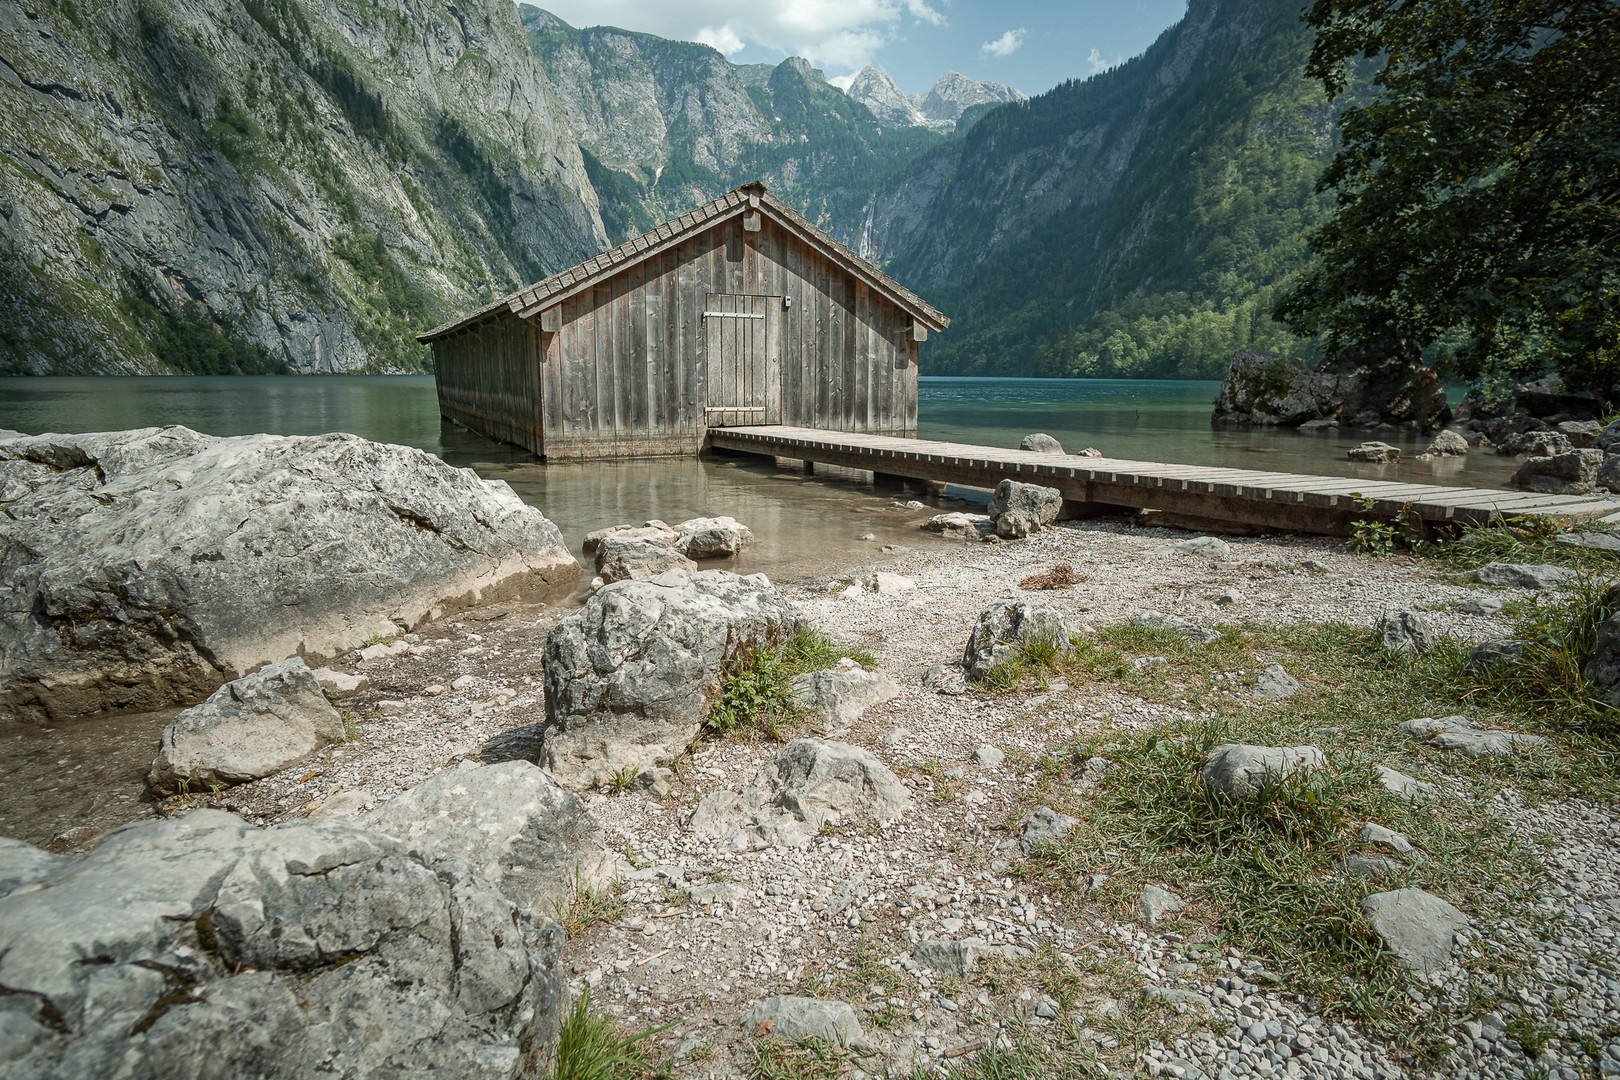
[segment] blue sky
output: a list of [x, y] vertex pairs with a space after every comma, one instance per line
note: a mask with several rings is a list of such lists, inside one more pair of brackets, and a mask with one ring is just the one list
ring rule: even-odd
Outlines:
[[1163, 30], [1183, 16], [1186, 0], [923, 0], [552, 0], [538, 4], [576, 26], [612, 25], [678, 39], [705, 41], [738, 63], [777, 62], [789, 55], [804, 55], [836, 81], [843, 81], [867, 63], [890, 74], [905, 92], [923, 92], [948, 68], [974, 77], [1008, 83], [1033, 96], [1069, 78], [1084, 78], [1143, 51]]

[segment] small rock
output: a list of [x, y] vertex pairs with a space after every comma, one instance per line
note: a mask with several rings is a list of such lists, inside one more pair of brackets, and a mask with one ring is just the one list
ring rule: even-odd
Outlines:
[[750, 1037], [767, 1023], [766, 1031], [770, 1036], [790, 1042], [811, 1038], [846, 1046], [861, 1039], [862, 1030], [854, 1010], [848, 1003], [787, 995], [781, 995], [765, 999], [742, 1017], [741, 1026]]
[[678, 538], [678, 533], [659, 522], [649, 522], [642, 526], [634, 526], [627, 524], [613, 526], [588, 533], [583, 540], [582, 549], [586, 554], [594, 554], [602, 540], [609, 538], [647, 540], [667, 547], [673, 545]]
[[1422, 613], [1413, 608], [1386, 610], [1378, 621], [1377, 628], [1381, 635], [1384, 648], [1390, 652], [1422, 654], [1433, 648], [1437, 639], [1430, 620]]
[[988, 744], [982, 744], [973, 751], [972, 758], [973, 763], [981, 767], [988, 768], [999, 767], [1005, 760], [1005, 753], [995, 746]]
[[1151, 630], [1170, 630], [1180, 634], [1195, 645], [1206, 645], [1219, 640], [1221, 635], [1218, 631], [1195, 624], [1179, 617], [1152, 610], [1145, 610], [1131, 619], [1132, 625]]
[[334, 819], [351, 817], [364, 811], [366, 805], [374, 799], [371, 793], [363, 789], [357, 789], [337, 793], [326, 798], [308, 815], [310, 820]]
[[921, 967], [936, 971], [939, 975], [961, 978], [972, 972], [978, 960], [987, 956], [997, 956], [1009, 959], [1017, 959], [1030, 956], [1030, 950], [1011, 945], [993, 946], [975, 937], [961, 940], [935, 940], [923, 941], [913, 947], [911, 955], [914, 962]]
[[966, 676], [960, 663], [942, 664], [933, 665], [926, 669], [923, 678], [924, 687], [941, 694], [955, 696], [963, 694], [966, 688]]
[[1390, 464], [1399, 462], [1401, 454], [1398, 448], [1380, 441], [1368, 441], [1360, 444], [1347, 452], [1347, 458], [1351, 461], [1380, 464]]
[[1426, 448], [1424, 452], [1431, 455], [1442, 456], [1466, 456], [1469, 450], [1468, 442], [1463, 436], [1456, 432], [1449, 430], [1442, 430]]
[[1405, 865], [1396, 859], [1382, 856], [1367, 856], [1351, 854], [1345, 857], [1343, 864], [1345, 873], [1350, 877], [1363, 878], [1380, 878], [1396, 874], [1406, 869]]
[[1052, 648], [1058, 656], [1069, 656], [1073, 650], [1069, 630], [1061, 614], [1052, 606], [1026, 601], [994, 604], [981, 613], [965, 647], [962, 665], [970, 679], [984, 679], [996, 666], [1018, 654], [1022, 649], [1038, 645]]
[[860, 584], [866, 591], [879, 595], [891, 596], [904, 594], [915, 590], [917, 586], [915, 579], [896, 574], [882, 571], [875, 571], [863, 575], [860, 580]]
[[1503, 609], [1505, 603], [1500, 597], [1492, 596], [1484, 596], [1467, 599], [1458, 604], [1455, 610], [1459, 613], [1464, 614], [1486, 616], [1495, 615]]
[[795, 703], [817, 715], [825, 725], [844, 726], [859, 718], [867, 709], [896, 697], [900, 691], [898, 686], [883, 673], [866, 670], [854, 661], [845, 658], [835, 668], [799, 675], [791, 681], [789, 693]]
[[1409, 801], [1423, 801], [1435, 798], [1439, 795], [1439, 788], [1431, 783], [1421, 781], [1383, 765], [1374, 766], [1376, 777], [1382, 786], [1391, 793]]
[[[1556, 543], [1566, 546], [1605, 551], [1620, 551], [1620, 534], [1605, 530], [1561, 533], [1553, 539]], [[1611, 455], [1620, 465], [1620, 454]]]
[[1403, 732], [1420, 737], [1428, 737], [1428, 744], [1440, 749], [1456, 750], [1468, 757], [1497, 756], [1510, 756], [1523, 747], [1538, 747], [1546, 745], [1546, 740], [1539, 736], [1522, 734], [1493, 729], [1479, 728], [1464, 716], [1452, 716], [1438, 719], [1421, 717], [1398, 725]]
[[1400, 855], [1411, 857], [1417, 853], [1409, 841], [1403, 834], [1374, 823], [1364, 823], [1358, 834], [1358, 843], [1386, 848]]
[[862, 542], [875, 542], [877, 539], [876, 535], [872, 533], [864, 533], [857, 539]]
[[1078, 819], [1058, 812], [1046, 806], [1040, 806], [1034, 810], [1024, 824], [1019, 842], [1021, 848], [1026, 855], [1032, 854], [1038, 847], [1062, 838], [1078, 823]]
[[662, 798], [669, 794], [674, 773], [671, 769], [660, 767], [653, 767], [642, 770], [636, 777], [636, 786], [641, 790], [649, 793], [656, 798]]
[[625, 539], [615, 535], [603, 539], [597, 546], [595, 554], [595, 567], [597, 574], [605, 584], [628, 580], [644, 581], [670, 570], [696, 571], [696, 564], [682, 553], [655, 541], [644, 539]]
[[323, 667], [315, 669], [312, 673], [318, 684], [329, 700], [340, 700], [365, 692], [369, 687], [369, 678], [364, 675], [352, 675]]
[[1022, 440], [1019, 448], [1024, 451], [1053, 454], [1064, 454], [1065, 452], [1061, 444], [1056, 438], [1044, 433], [1036, 433], [1025, 436]]
[[1166, 916], [1183, 909], [1185, 905], [1183, 900], [1175, 894], [1153, 885], [1147, 885], [1143, 887], [1140, 905], [1143, 916], [1149, 924], [1157, 924]]
[[1074, 456], [1079, 456], [1091, 458], [1100, 458], [1104, 456], [1100, 450], [1092, 447], [1088, 447], [1076, 452]]
[[912, 739], [912, 733], [906, 728], [897, 726], [891, 729], [879, 738], [879, 743], [886, 749], [896, 749]]
[[396, 640], [391, 642], [379, 643], [367, 646], [359, 650], [359, 659], [363, 661], [371, 661], [391, 658], [405, 654], [411, 647], [409, 643], [401, 640]]
[[959, 512], [953, 512], [934, 516], [921, 526], [923, 530], [938, 533], [947, 537], [965, 540], [975, 540], [993, 533], [995, 528], [994, 523], [987, 515], [975, 515]]
[[476, 680], [474, 676], [469, 674], [464, 674], [453, 679], [450, 685], [452, 690], [463, 690], [474, 684]]
[[1401, 889], [1370, 895], [1362, 901], [1361, 910], [1371, 921], [1375, 931], [1386, 946], [1407, 966], [1421, 975], [1428, 975], [1444, 968], [1451, 962], [1458, 933], [1469, 928], [1468, 916], [1447, 902], [1420, 889]]
[[1224, 606], [1234, 604], [1243, 599], [1241, 592], [1235, 588], [1230, 587], [1221, 591], [1217, 597], [1216, 604]]
[[1499, 664], [1510, 664], [1519, 661], [1530, 647], [1527, 641], [1512, 639], [1493, 639], [1482, 642], [1471, 649], [1466, 663], [1469, 668], [1479, 668]]
[[1516, 587], [1534, 590], [1557, 590], [1573, 585], [1578, 579], [1578, 574], [1557, 565], [1497, 563], [1486, 564], [1474, 572], [1474, 580], [1480, 584], [1501, 587]]
[[755, 537], [748, 528], [731, 516], [690, 519], [674, 526], [677, 537], [673, 545], [675, 550], [689, 559], [709, 559], [734, 557], [744, 545], [754, 543]]
[[1294, 678], [1279, 664], [1274, 663], [1268, 665], [1261, 670], [1256, 679], [1255, 693], [1257, 697], [1271, 699], [1289, 698], [1300, 689], [1301, 684]]
[[1178, 554], [1198, 556], [1216, 560], [1225, 560], [1231, 555], [1231, 548], [1227, 542], [1214, 537], [1200, 536], [1176, 542], [1171, 545], [1171, 550]]
[[447, 688], [444, 685], [435, 683], [425, 687], [422, 692], [425, 696], [434, 697], [441, 695], [446, 692]]
[[1249, 798], [1261, 791], [1266, 785], [1286, 778], [1298, 772], [1311, 772], [1326, 766], [1326, 756], [1314, 746], [1271, 747], [1237, 744], [1225, 744], [1214, 748], [1207, 757], [1202, 772], [1204, 786], [1210, 796], [1240, 800]]

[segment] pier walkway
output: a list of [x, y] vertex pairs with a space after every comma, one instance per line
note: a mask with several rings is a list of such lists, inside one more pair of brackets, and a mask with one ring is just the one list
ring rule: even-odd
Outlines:
[[[728, 450], [873, 471], [879, 475], [990, 489], [1005, 477], [1056, 488], [1063, 492], [1069, 516], [1123, 509], [1144, 509], [1291, 531], [1344, 535], [1354, 520], [1416, 514], [1431, 524], [1486, 522], [1497, 516], [1544, 515], [1567, 522], [1598, 520], [1620, 525], [1620, 498], [1560, 495], [1168, 464], [1034, 452], [897, 437], [780, 426], [710, 428], [710, 445]], [[1371, 500], [1370, 507], [1358, 506], [1357, 496]]]

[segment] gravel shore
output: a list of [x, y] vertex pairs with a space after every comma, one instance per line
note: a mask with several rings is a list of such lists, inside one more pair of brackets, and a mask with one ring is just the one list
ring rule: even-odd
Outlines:
[[[1187, 553], [1185, 533], [1092, 522], [1063, 524], [1021, 542], [895, 553], [882, 569], [911, 578], [916, 587], [890, 596], [839, 586], [854, 575], [797, 582], [783, 589], [830, 638], [871, 651], [902, 692], [841, 731], [823, 733], [870, 750], [899, 774], [915, 796], [912, 811], [883, 826], [841, 828], [803, 848], [729, 853], [684, 831], [684, 819], [705, 793], [741, 789], [777, 746], [739, 739], [702, 741], [681, 764], [669, 795], [593, 793], [588, 804], [624, 857], [623, 911], [575, 935], [564, 956], [576, 984], [633, 1028], [674, 1024], [656, 1038], [683, 1077], [742, 1076], [753, 1056], [739, 1019], [760, 999], [783, 992], [838, 996], [854, 1005], [864, 1025], [850, 1076], [949, 1066], [986, 1046], [1038, 1039], [1063, 1060], [1131, 1074], [1222, 1077], [1407, 1075], [1401, 1061], [1358, 1030], [1277, 988], [1262, 959], [1155, 929], [1130, 909], [1053, 896], [1015, 879], [1017, 833], [1041, 754], [1063, 754], [1074, 739], [1144, 729], [1184, 714], [1175, 703], [1148, 703], [1102, 683], [997, 694], [940, 694], [922, 686], [928, 666], [957, 660], [977, 614], [996, 599], [1037, 598], [1058, 608], [1075, 627], [1103, 628], [1152, 609], [1206, 624], [1373, 623], [1387, 606], [1423, 606], [1439, 632], [1477, 641], [1508, 632], [1500, 617], [1458, 614], [1450, 605], [1482, 593], [1419, 559], [1361, 557], [1322, 539], [1230, 539]], [[302, 769], [221, 793], [224, 804], [258, 822], [354, 811], [378, 804], [465, 757], [490, 762], [533, 754], [544, 713], [540, 656], [545, 633], [568, 608], [507, 602], [411, 633], [372, 660], [351, 653], [333, 666], [367, 676], [371, 687], [343, 705], [354, 735]], [[1506, 792], [1494, 806], [1504, 825], [1538, 850], [1548, 873], [1541, 903], [1555, 916], [1556, 934], [1517, 925], [1475, 927], [1482, 945], [1535, 958], [1516, 1014], [1486, 1013], [1451, 1032], [1452, 1052], [1431, 1071], [1439, 1076], [1620, 1076], [1620, 826], [1613, 809], [1572, 799], [1531, 806]], [[1080, 992], [1067, 1002], [1049, 999], [1038, 979], [1006, 978], [993, 987], [935, 977], [909, 960], [911, 946], [928, 938], [968, 938], [1021, 947], [1065, 968]], [[1028, 593], [1018, 582], [1067, 563], [1079, 580], [1070, 588]], [[1128, 1039], [1106, 1020], [1124, 1013], [1148, 1018]], [[1007, 755], [998, 765], [973, 765], [973, 750], [990, 743]], [[1231, 674], [1234, 701], [1266, 659]]]

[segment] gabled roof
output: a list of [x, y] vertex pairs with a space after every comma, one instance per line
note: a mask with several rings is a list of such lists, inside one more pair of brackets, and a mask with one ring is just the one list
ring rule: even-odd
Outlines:
[[611, 276], [631, 264], [665, 250], [725, 220], [756, 209], [891, 300], [920, 323], [935, 331], [945, 330], [951, 320], [773, 196], [759, 183], [751, 183], [663, 224], [623, 244], [417, 336], [425, 344], [505, 311], [527, 318]]

